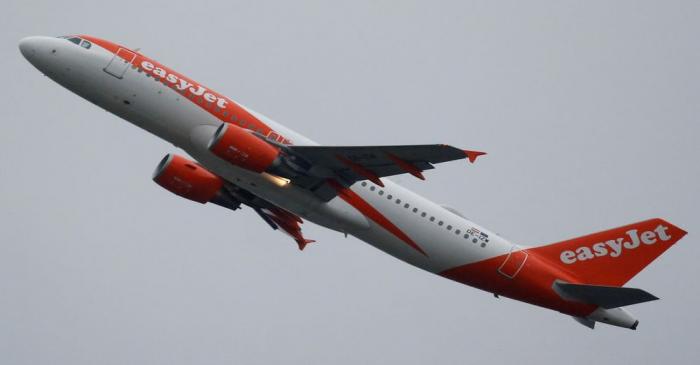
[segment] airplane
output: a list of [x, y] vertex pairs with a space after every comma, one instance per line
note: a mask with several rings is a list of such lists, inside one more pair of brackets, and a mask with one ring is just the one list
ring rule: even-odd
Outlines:
[[201, 204], [211, 203], [235, 211], [247, 205], [270, 226], [290, 236], [302, 251], [312, 241], [303, 234], [302, 226], [305, 220], [359, 239], [399, 259], [424, 270], [487, 292], [560, 312], [593, 329], [597, 322], [635, 330], [640, 322], [623, 307], [659, 299], [644, 290], [622, 286], [688, 233], [659, 217], [556, 243], [528, 246], [513, 243], [467, 219], [458, 210], [437, 204], [391, 181], [388, 177], [407, 173], [424, 181], [424, 172], [443, 162], [467, 160], [473, 164], [484, 152], [461, 149], [444, 144], [367, 146], [335, 146], [321, 145], [142, 54], [138, 51], [88, 34], [57, 37], [35, 36], [22, 39], [19, 43], [20, 53], [37, 69], [57, 83], [94, 104], [184, 150], [191, 158], [172, 153], [167, 154], [156, 167], [153, 178], [158, 185], [179, 196]]

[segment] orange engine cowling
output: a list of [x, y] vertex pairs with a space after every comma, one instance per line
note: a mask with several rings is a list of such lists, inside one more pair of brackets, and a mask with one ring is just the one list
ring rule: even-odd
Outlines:
[[259, 173], [268, 170], [273, 164], [280, 154], [280, 150], [276, 147], [266, 142], [255, 136], [245, 129], [224, 122], [217, 130], [208, 145], [208, 149], [217, 156], [237, 166]]
[[176, 154], [167, 154], [158, 165], [153, 175], [153, 179], [156, 183], [172, 193], [190, 200], [204, 204], [216, 198], [224, 183], [222, 179], [194, 162]]

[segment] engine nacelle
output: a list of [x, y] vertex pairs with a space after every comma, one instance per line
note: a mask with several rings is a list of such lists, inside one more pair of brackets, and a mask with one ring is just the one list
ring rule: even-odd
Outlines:
[[208, 145], [208, 149], [217, 156], [239, 167], [259, 173], [270, 170], [280, 154], [280, 149], [260, 139], [245, 129], [224, 122], [216, 131]]
[[154, 172], [153, 179], [160, 186], [173, 193], [184, 198], [204, 204], [211, 201], [217, 202], [224, 183], [223, 179], [184, 157], [173, 154], [167, 154], [161, 161]]

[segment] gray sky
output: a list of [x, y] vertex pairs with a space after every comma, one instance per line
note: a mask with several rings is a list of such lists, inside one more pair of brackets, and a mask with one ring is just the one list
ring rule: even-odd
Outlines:
[[[8, 1], [0, 13], [0, 64], [3, 70], [0, 104], [0, 361], [4, 364], [42, 364], [399, 363], [403, 364], [488, 362], [495, 363], [690, 363], [698, 360], [700, 317], [698, 222], [700, 79], [700, 1], [481, 1], [235, 2], [184, 6], [172, 1], [107, 2], [81, 1]], [[561, 314], [491, 295], [415, 269], [357, 240], [307, 224], [306, 235], [319, 241], [301, 254], [289, 238], [268, 228], [251, 210], [232, 212], [213, 206], [200, 206], [164, 191], [149, 179], [157, 162], [175, 148], [83, 100], [44, 77], [19, 55], [17, 41], [27, 35], [86, 33], [128, 45], [324, 144], [446, 143], [489, 152], [477, 165], [453, 162], [427, 173], [427, 183], [409, 177], [396, 179], [430, 198], [456, 207], [473, 220], [522, 245], [547, 243], [658, 216], [691, 233], [628, 284], [646, 289], [663, 300], [631, 307], [642, 323], [636, 332], [601, 325], [593, 332]]]

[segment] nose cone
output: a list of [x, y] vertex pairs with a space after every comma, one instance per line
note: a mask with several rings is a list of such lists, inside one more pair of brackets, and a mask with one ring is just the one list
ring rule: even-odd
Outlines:
[[61, 62], [66, 62], [58, 56], [61, 50], [65, 50], [64, 40], [52, 37], [38, 36], [32, 36], [20, 40], [19, 45], [19, 49], [22, 54], [27, 60], [31, 64], [43, 73], [47, 74], [60, 69]]
[[30, 36], [32, 37], [27, 37], [22, 39], [19, 43], [19, 47], [20, 51], [25, 58], [30, 61], [36, 54], [37, 50], [40, 46], [44, 37], [34, 36]]

